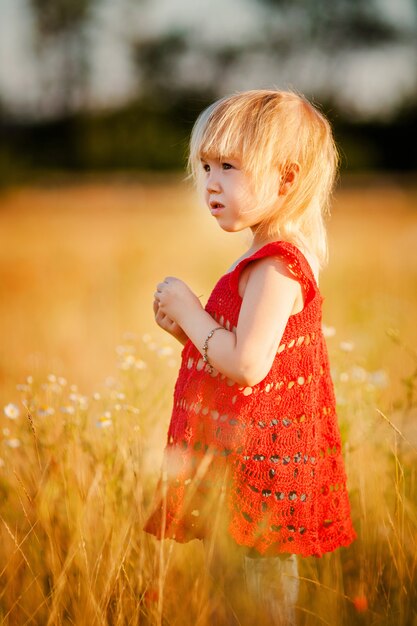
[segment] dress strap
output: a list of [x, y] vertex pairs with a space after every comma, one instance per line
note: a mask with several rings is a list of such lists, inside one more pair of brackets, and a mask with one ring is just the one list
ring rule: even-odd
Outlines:
[[308, 300], [312, 299], [319, 289], [311, 267], [309, 263], [303, 254], [294, 244], [283, 241], [275, 241], [267, 244], [250, 256], [243, 259], [239, 262], [230, 274], [230, 285], [238, 294], [239, 277], [242, 270], [248, 263], [261, 258], [271, 256], [276, 256], [283, 260], [289, 270], [300, 283], [305, 290]]

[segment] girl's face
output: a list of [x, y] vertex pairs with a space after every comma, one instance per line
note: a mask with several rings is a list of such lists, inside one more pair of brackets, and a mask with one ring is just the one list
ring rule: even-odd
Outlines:
[[200, 160], [204, 171], [204, 193], [205, 201], [211, 213], [218, 222], [220, 227], [227, 232], [237, 232], [249, 227], [253, 228], [259, 223], [262, 213], [258, 203], [251, 176], [242, 169], [242, 162], [238, 159], [222, 159], [205, 157]]

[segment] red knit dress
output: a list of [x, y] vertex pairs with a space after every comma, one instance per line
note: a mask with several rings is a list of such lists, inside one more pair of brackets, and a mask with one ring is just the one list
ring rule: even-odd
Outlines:
[[228, 517], [228, 532], [237, 544], [254, 548], [261, 554], [295, 553], [304, 556], [320, 556], [341, 546], [347, 546], [357, 537], [351, 519], [340, 433], [335, 408], [335, 399], [326, 346], [321, 327], [322, 298], [310, 266], [301, 252], [293, 244], [278, 241], [266, 245], [251, 256], [240, 261], [233, 271], [222, 276], [215, 286], [205, 308], [219, 325], [231, 330], [236, 329], [242, 300], [238, 292], [239, 275], [248, 262], [267, 256], [278, 256], [304, 288], [305, 304], [301, 312], [290, 316], [270, 371], [261, 382], [251, 387], [242, 387], [216, 370], [210, 375], [199, 351], [190, 340], [184, 346], [180, 371], [175, 387], [173, 411], [169, 428], [163, 472], [157, 490], [155, 507], [144, 528], [159, 538], [169, 537], [181, 542], [207, 537], [213, 525], [215, 508], [223, 500]]

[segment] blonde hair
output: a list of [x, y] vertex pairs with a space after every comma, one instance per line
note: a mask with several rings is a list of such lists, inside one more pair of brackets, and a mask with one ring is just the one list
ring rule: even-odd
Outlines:
[[[264, 212], [257, 231], [268, 239], [283, 239], [299, 245], [315, 255], [322, 267], [327, 260], [327, 239], [324, 221], [335, 179], [338, 162], [338, 155], [329, 123], [322, 113], [301, 95], [294, 92], [274, 90], [250, 90], [225, 97], [215, 102], [200, 114], [192, 130], [188, 163], [190, 173], [201, 191], [204, 173], [201, 164], [201, 158], [240, 159], [244, 170], [251, 175], [259, 203]], [[279, 177], [282, 182], [296, 163], [298, 173], [278, 211], [276, 206], [278, 197]]]

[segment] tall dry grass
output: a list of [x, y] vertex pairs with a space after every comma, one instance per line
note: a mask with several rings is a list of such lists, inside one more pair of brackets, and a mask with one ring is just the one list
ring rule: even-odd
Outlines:
[[[151, 304], [155, 284], [166, 275], [180, 275], [205, 301], [215, 280], [244, 250], [245, 236], [221, 233], [183, 184], [174, 180], [152, 184], [127, 181], [13, 189], [2, 193], [0, 247], [2, 349], [0, 355], [2, 418], [0, 437], [0, 621], [7, 625], [36, 624], [86, 624], [203, 625], [209, 623], [212, 610], [224, 600], [210, 583], [199, 541], [184, 545], [155, 541], [141, 531], [151, 500], [161, 460], [180, 348], [154, 326]], [[324, 315], [334, 374], [354, 524], [359, 537], [349, 548], [300, 562], [301, 591], [297, 609], [300, 625], [416, 625], [417, 496], [416, 477], [416, 391], [417, 369], [415, 312], [417, 303], [416, 190], [385, 182], [367, 183], [339, 190], [330, 227], [331, 263], [323, 275]]]

